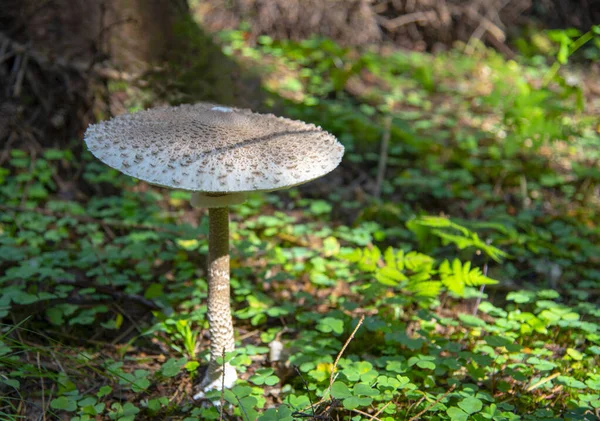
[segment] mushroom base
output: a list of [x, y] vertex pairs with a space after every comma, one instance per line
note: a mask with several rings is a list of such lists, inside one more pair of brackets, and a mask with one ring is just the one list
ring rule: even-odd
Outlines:
[[199, 392], [194, 395], [192, 399], [196, 400], [204, 398], [207, 392], [214, 390], [220, 390], [232, 388], [238, 377], [235, 368], [229, 364], [225, 364], [224, 366], [220, 366], [217, 371], [212, 369], [210, 364], [204, 378], [198, 387]]

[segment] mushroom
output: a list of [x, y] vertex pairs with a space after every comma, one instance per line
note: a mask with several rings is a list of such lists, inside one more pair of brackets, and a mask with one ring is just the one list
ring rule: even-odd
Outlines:
[[205, 391], [231, 387], [238, 377], [235, 368], [227, 363], [221, 365], [216, 362], [223, 354], [234, 350], [234, 335], [230, 304], [229, 259], [229, 206], [243, 203], [248, 192], [280, 190], [311, 181], [328, 173], [338, 167], [345, 149], [333, 136], [315, 125], [267, 114], [259, 114], [245, 109], [231, 108], [209, 103], [199, 103], [194, 105], [167, 106], [119, 116], [88, 127], [84, 139], [91, 153], [101, 161], [123, 173], [162, 187], [192, 191], [191, 206], [209, 208], [208, 297], [208, 318], [211, 341], [209, 366], [195, 399], [203, 397]]

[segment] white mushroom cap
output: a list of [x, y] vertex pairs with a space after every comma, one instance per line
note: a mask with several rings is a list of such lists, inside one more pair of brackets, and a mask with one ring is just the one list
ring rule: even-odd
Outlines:
[[245, 109], [231, 108], [208, 103], [200, 103], [193, 105], [182, 105], [175, 107], [161, 107], [135, 113], [118, 116], [110, 120], [89, 126], [85, 134], [85, 141], [92, 154], [108, 165], [126, 174], [156, 185], [190, 191], [227, 194], [241, 192], [278, 190], [307, 182], [328, 173], [337, 167], [344, 153], [344, 147], [333, 136], [315, 125], [267, 114], [258, 114]]

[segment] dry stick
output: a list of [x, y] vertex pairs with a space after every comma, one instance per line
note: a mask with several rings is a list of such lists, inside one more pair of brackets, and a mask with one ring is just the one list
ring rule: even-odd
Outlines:
[[389, 401], [374, 414], [375, 415], [370, 416], [369, 420], [376, 420], [378, 415], [384, 411], [392, 402], [393, 401]]
[[[335, 371], [338, 363], [345, 350], [351, 341], [362, 324], [366, 316], [362, 315], [357, 325], [351, 334], [346, 341], [336, 358], [333, 365], [330, 377], [330, 384], [327, 389], [323, 394], [325, 397], [330, 390], [332, 386], [335, 376]], [[327, 400], [323, 398], [314, 405], [311, 400], [310, 406], [304, 408], [300, 411], [303, 411], [309, 407], [313, 409], [313, 418], [314, 416], [314, 407], [320, 405]], [[308, 385], [304, 379], [301, 375], [296, 366], [295, 368], [298, 373], [305, 384], [308, 391]], [[310, 400], [310, 394], [309, 397]]]
[[[479, 24], [475, 30], [472, 34], [465, 48], [465, 54], [470, 55], [473, 53], [475, 46], [475, 42], [481, 39], [486, 33], [490, 33], [494, 39], [496, 39], [501, 42], [504, 42], [505, 38], [504, 32], [498, 27], [494, 25], [491, 21], [489, 17], [490, 13], [488, 13], [486, 17], [480, 16], [475, 9], [468, 9], [471, 14], [475, 13], [481, 17]], [[505, 6], [501, 6], [502, 9]]]
[[[25, 342], [22, 337], [20, 331], [22, 329], [16, 328], [15, 329], [11, 329], [11, 333], [13, 330], [17, 336], [19, 343], [25, 343]], [[11, 313], [9, 313], [9, 315], [12, 319], [14, 327], [15, 325], [17, 328], [20, 323], [18, 323], [15, 317], [15, 314]], [[29, 357], [29, 353], [25, 353], [25, 357], [30, 364], [31, 361]]]
[[[302, 375], [298, 367], [294, 365], [293, 367], [296, 372], [300, 377], [305, 387], [307, 392], [307, 396], [309, 400], [310, 406], [309, 406], [312, 412], [312, 418], [315, 419], [315, 405], [312, 400], [309, 387], [308, 384]], [[307, 406], [300, 411], [296, 411], [296, 413], [301, 412], [302, 412], [308, 408]], [[321, 399], [316, 405], [320, 405], [324, 400], [325, 399]]]
[[57, 366], [59, 367], [62, 372], [67, 373], [67, 372], [58, 359], [52, 350], [49, 350], [49, 352]]
[[[174, 402], [178, 397], [178, 396], [182, 391], [185, 386], [185, 382], [180, 382], [180, 383], [176, 390], [173, 394], [169, 400], [169, 403]], [[146, 391], [145, 393], [147, 393]]]
[[[474, 22], [479, 22], [478, 26], [470, 38], [465, 48], [465, 53], [469, 55], [474, 51], [474, 40], [479, 39], [487, 34], [487, 41], [494, 47], [509, 58], [514, 57], [514, 53], [505, 43], [506, 37], [505, 32], [497, 25], [493, 23], [491, 14], [495, 13], [498, 18], [498, 12], [511, 2], [509, 0], [504, 0], [497, 10], [492, 11], [490, 10], [484, 17], [472, 6], [466, 9], [467, 18], [471, 19]], [[451, 7], [450, 10], [456, 16], [462, 16], [464, 9], [457, 7]]]
[[403, 15], [392, 19], [387, 19], [380, 16], [376, 16], [378, 23], [386, 29], [392, 31], [400, 27], [411, 23], [427, 21], [431, 21], [435, 19], [436, 15], [435, 11], [429, 11], [425, 12], [416, 12], [408, 14]]
[[17, 98], [21, 95], [22, 87], [23, 80], [26, 72], [29, 59], [29, 55], [24, 55], [23, 61], [16, 79], [13, 91], [13, 97]]
[[130, 321], [137, 331], [141, 334], [143, 330], [141, 327], [133, 317], [123, 309], [120, 305], [115, 302], [113, 304], [121, 314], [122, 314]]
[[[49, 407], [50, 402], [53, 400], [53, 396], [55, 388], [55, 384], [53, 381], [52, 386], [49, 395], [48, 401], [48, 405]], [[43, 408], [45, 414], [46, 411], [47, 412], [48, 407], [44, 407], [46, 408]]]
[[556, 372], [551, 375], [545, 378], [541, 379], [532, 385], [524, 389], [528, 392], [529, 392], [552, 380], [557, 377], [561, 375], [561, 372]]
[[23, 58], [24, 57], [20, 55], [16, 55], [15, 59], [11, 68], [10, 73], [9, 86], [10, 86], [15, 83], [13, 82], [16, 80], [16, 76], [14, 76], [18, 73], [18, 69], [20, 68]]
[[425, 399], [425, 396], [422, 396], [418, 401], [413, 403], [414, 404], [409, 405], [409, 406], [406, 412], [406, 416], [411, 412], [414, 407], [418, 407]]
[[19, 54], [26, 54], [32, 59], [40, 65], [46, 67], [56, 67], [76, 70], [83, 73], [89, 68], [89, 64], [85, 62], [71, 62], [59, 57], [53, 57], [45, 55], [34, 50], [25, 45], [13, 40], [0, 31], [0, 41], [7, 43], [14, 53]]
[[475, 41], [479, 41], [486, 32], [488, 30], [488, 26], [486, 25], [484, 20], [482, 20], [471, 36], [465, 48], [464, 53], [467, 55], [472, 55], [474, 51], [475, 47]]
[[452, 385], [449, 390], [445, 392], [442, 396], [438, 397], [435, 401], [431, 403], [423, 410], [414, 416], [409, 419], [408, 421], [414, 421], [418, 419], [422, 415], [442, 400], [446, 397], [453, 391], [456, 386], [457, 385]]
[[334, 380], [335, 371], [338, 363], [347, 347], [354, 337], [356, 333], [364, 321], [365, 316], [361, 314], [361, 317], [358, 322], [356, 327], [348, 338], [340, 351], [337, 356], [333, 365], [332, 370], [330, 377], [330, 384], [327, 390], [331, 389], [332, 384]]
[[388, 152], [391, 130], [391, 116], [385, 116], [384, 125], [384, 132], [381, 144], [379, 162], [376, 183], [374, 191], [374, 195], [376, 199], [380, 199], [382, 185], [385, 174], [387, 162]]
[[368, 419], [372, 420], [381, 421], [379, 418], [372, 416], [369, 414], [360, 410], [356, 409], [352, 409], [352, 412], [354, 412], [367, 417], [371, 417]]
[[238, 337], [238, 341], [243, 341], [243, 340], [251, 337], [256, 335], [260, 333], [260, 330], [256, 329], [256, 330], [251, 331], [239, 336]]
[[505, 32], [497, 25], [492, 22], [488, 17], [482, 15], [473, 7], [469, 7], [465, 9], [461, 8], [458, 6], [451, 6], [450, 8], [451, 12], [455, 15], [462, 15], [466, 11], [466, 16], [474, 22], [478, 22], [485, 27], [485, 32], [489, 33], [492, 37], [503, 43], [506, 38]]
[[[130, 324], [125, 330], [111, 341], [111, 343], [105, 343], [114, 347], [116, 347], [118, 343], [132, 332], [135, 328], [134, 324]], [[98, 341], [96, 342], [103, 343], [99, 341]], [[94, 339], [90, 340], [93, 341], [93, 340]], [[92, 343], [94, 342], [89, 342]]]
[[[354, 337], [356, 333], [364, 321], [365, 316], [361, 314], [361, 317], [358, 322], [357, 325], [342, 347], [335, 360], [333, 365], [330, 377], [330, 383], [328, 387], [323, 394], [323, 396], [327, 395], [331, 388], [335, 377], [335, 371], [338, 363], [341, 358], [347, 347]], [[317, 406], [326, 401], [327, 400], [323, 398], [315, 404], [311, 403], [310, 407], [313, 408], [313, 418], [314, 416], [314, 406]], [[308, 391], [308, 386], [305, 381], [301, 375], [301, 379], [305, 382], [305, 384]], [[304, 407], [301, 411], [303, 411], [309, 407]], [[299, 370], [296, 371], [300, 374]], [[309, 397], [310, 400], [310, 394]]]
[[45, 391], [44, 380], [41, 374], [40, 354], [37, 351], [37, 363], [38, 369], [40, 373], [41, 394], [42, 400], [43, 416], [43, 420], [46, 421], [46, 416]]

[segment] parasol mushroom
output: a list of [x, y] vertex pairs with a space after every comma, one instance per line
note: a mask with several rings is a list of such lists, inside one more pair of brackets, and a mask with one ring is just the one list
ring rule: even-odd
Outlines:
[[161, 107], [124, 115], [89, 126], [85, 134], [85, 141], [92, 154], [106, 164], [126, 174], [162, 187], [192, 191], [191, 206], [209, 208], [208, 297], [208, 318], [211, 341], [209, 366], [195, 399], [204, 396], [204, 391], [231, 387], [238, 377], [235, 368], [229, 364], [218, 365], [217, 361], [225, 352], [234, 351], [234, 335], [230, 304], [229, 261], [229, 206], [243, 203], [248, 192], [280, 190], [311, 181], [328, 173], [338, 167], [345, 149], [333, 136], [315, 125], [267, 114], [259, 114], [245, 109], [231, 108], [208, 103], [172, 107]]

